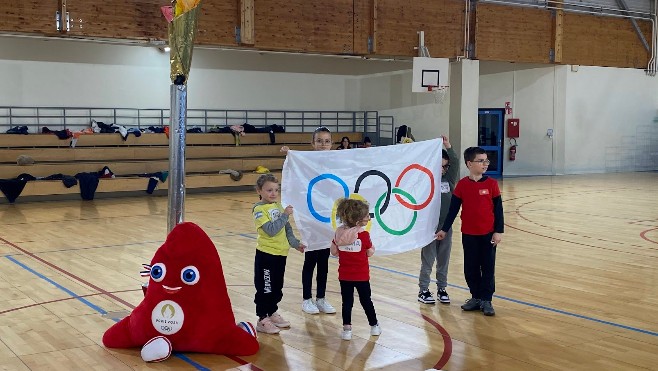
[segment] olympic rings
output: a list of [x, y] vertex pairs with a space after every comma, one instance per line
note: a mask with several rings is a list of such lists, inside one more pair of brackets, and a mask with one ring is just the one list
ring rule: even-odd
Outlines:
[[[325, 173], [317, 176], [310, 181], [307, 190], [307, 205], [312, 216], [319, 221], [325, 223], [330, 223], [335, 230], [337, 227], [336, 212], [338, 199], [333, 204], [330, 217], [320, 215], [313, 206], [312, 195], [313, 187], [320, 181], [326, 179], [335, 180], [341, 187], [345, 198], [357, 199], [365, 201], [365, 198], [358, 193], [362, 183], [368, 176], [377, 176], [383, 179], [386, 183], [387, 189], [377, 201], [375, 206], [374, 213], [370, 212], [370, 216], [375, 218], [382, 229], [390, 234], [399, 236], [408, 233], [413, 227], [417, 219], [417, 211], [426, 208], [432, 200], [435, 192], [435, 180], [432, 171], [419, 164], [415, 163], [406, 167], [400, 174], [397, 179], [394, 188], [391, 184], [391, 181], [387, 175], [380, 171], [376, 170], [368, 170], [362, 173], [358, 178], [355, 184], [354, 193], [350, 194], [348, 186], [341, 178], [334, 174]], [[413, 169], [415, 169], [425, 173], [430, 179], [430, 191], [427, 199], [420, 204], [418, 204], [413, 196], [399, 187], [405, 174]], [[390, 202], [391, 194], [395, 194], [396, 200], [404, 207], [414, 211], [412, 219], [408, 226], [400, 230], [396, 230], [386, 225], [381, 216], [383, 215], [388, 208]], [[365, 230], [370, 230], [371, 226], [371, 222], [369, 222]], [[405, 201], [401, 196], [407, 199]]]
[[[382, 228], [383, 229], [390, 234], [399, 236], [408, 233], [412, 228], [416, 221], [417, 217], [417, 212], [415, 209], [412, 220], [409, 225], [405, 228], [401, 230], [395, 230], [389, 227], [385, 224], [381, 218], [381, 215], [379, 211], [379, 207], [386, 195], [386, 193], [379, 198], [376, 204], [375, 209], [375, 215], [376, 219]], [[398, 188], [393, 188], [391, 192], [396, 194], [396, 198], [398, 197], [397, 195], [400, 194], [408, 198], [411, 202], [416, 203], [415, 199], [408, 193]]]
[[321, 180], [326, 179], [332, 179], [339, 183], [342, 186], [345, 198], [349, 197], [349, 190], [347, 185], [342, 179], [337, 176], [333, 174], [321, 174], [310, 181], [308, 188], [307, 195], [307, 204], [309, 208], [310, 213], [317, 219], [322, 222], [326, 223], [330, 223], [331, 221], [330, 217], [326, 217], [319, 215], [313, 206], [311, 195], [312, 197], [312, 190], [315, 184]]
[[[418, 205], [414, 205], [410, 204], [402, 199], [397, 193], [395, 197], [398, 201], [404, 206], [410, 209], [415, 210], [420, 210], [424, 208], [429, 204], [433, 197], [435, 186], [434, 179], [433, 175], [429, 169], [418, 164], [411, 164], [404, 169], [396, 180], [395, 187], [397, 187], [400, 185], [402, 178], [408, 171], [412, 169], [416, 169], [421, 171], [428, 175], [431, 182], [430, 192], [426, 200], [422, 204]], [[415, 201], [412, 202], [416, 203]]]

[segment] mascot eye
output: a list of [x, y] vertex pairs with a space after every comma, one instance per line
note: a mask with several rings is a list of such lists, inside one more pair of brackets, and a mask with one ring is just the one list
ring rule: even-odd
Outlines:
[[163, 280], [166, 274], [166, 266], [162, 263], [157, 263], [152, 266], [150, 274], [152, 278], [155, 282], [159, 282]]
[[199, 280], [200, 277], [198, 269], [194, 266], [188, 266], [184, 268], [183, 268], [181, 272], [181, 278], [184, 283], [188, 285], [192, 285], [196, 284]]

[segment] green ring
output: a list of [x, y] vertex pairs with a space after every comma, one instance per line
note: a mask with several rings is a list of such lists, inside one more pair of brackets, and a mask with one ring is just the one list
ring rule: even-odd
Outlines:
[[[379, 211], [382, 203], [386, 197], [386, 191], [379, 199], [376, 204], [375, 209], [375, 217], [379, 224], [384, 230], [390, 234], [399, 236], [403, 235], [407, 233], [411, 230], [414, 225], [417, 218], [417, 211], [414, 210], [414, 214], [412, 219], [409, 225], [405, 228], [399, 231], [391, 228], [386, 225], [381, 218], [381, 215]], [[398, 188], [393, 188], [392, 193], [401, 195], [405, 197], [409, 200], [414, 204], [417, 204], [415, 199], [408, 193]]]

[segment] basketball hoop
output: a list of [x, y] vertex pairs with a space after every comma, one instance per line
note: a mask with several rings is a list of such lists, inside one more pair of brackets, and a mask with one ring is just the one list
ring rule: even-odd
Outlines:
[[435, 103], [442, 103], [445, 99], [449, 86], [445, 85], [446, 86], [438, 86], [430, 85], [427, 87], [427, 91], [433, 93], [435, 99]]

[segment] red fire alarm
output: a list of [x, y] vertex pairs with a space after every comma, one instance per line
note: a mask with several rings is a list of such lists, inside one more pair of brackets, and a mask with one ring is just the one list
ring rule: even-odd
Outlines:
[[510, 138], [517, 138], [519, 137], [520, 129], [520, 120], [517, 118], [512, 118], [507, 120], [507, 137]]

